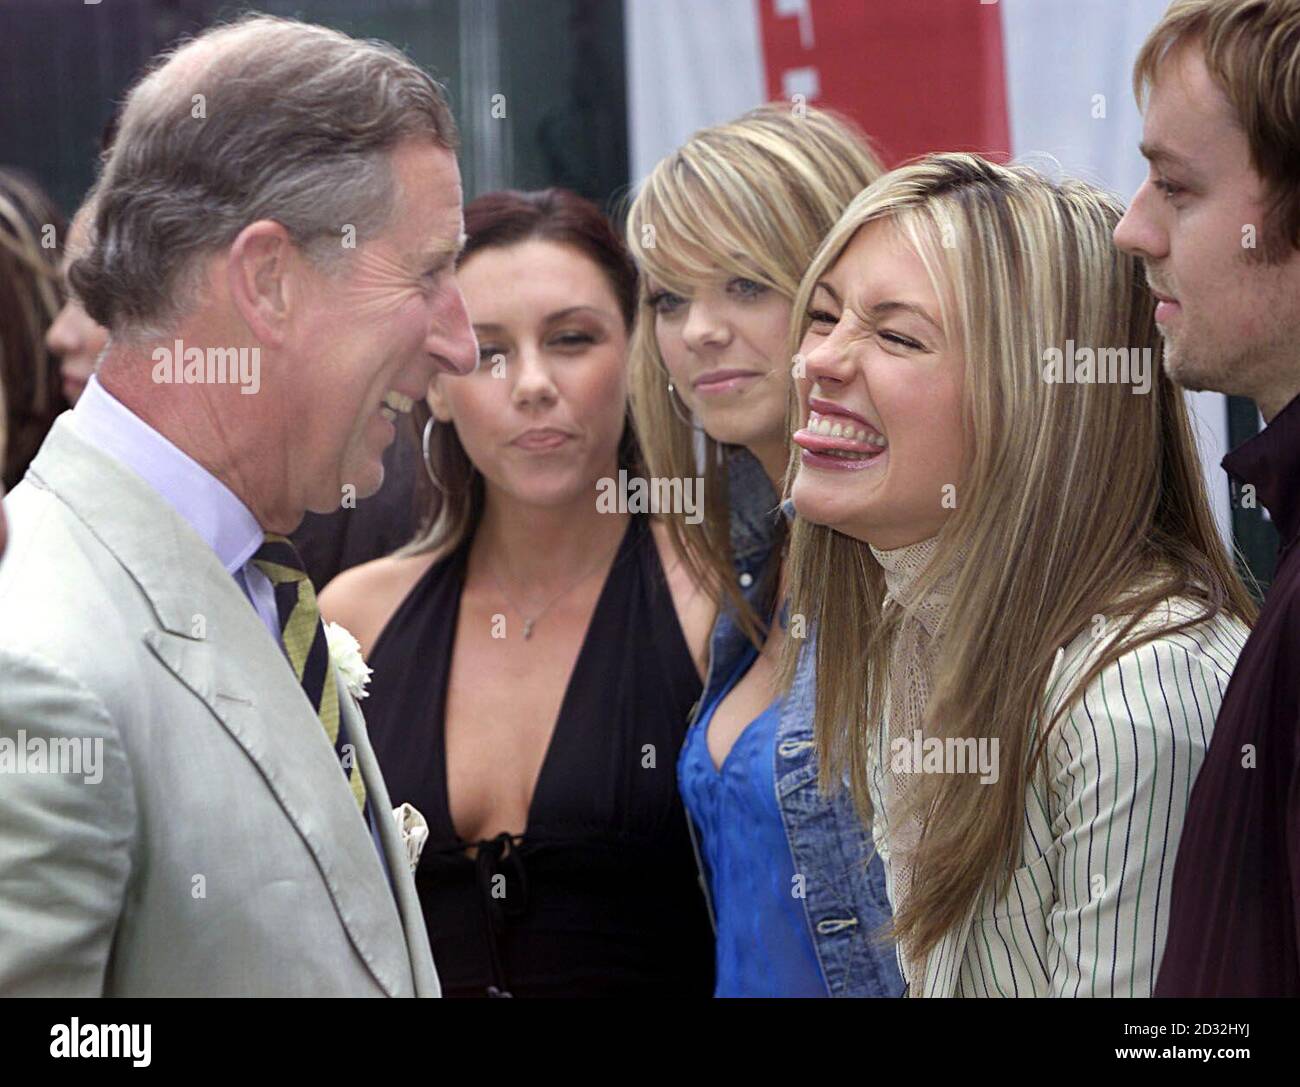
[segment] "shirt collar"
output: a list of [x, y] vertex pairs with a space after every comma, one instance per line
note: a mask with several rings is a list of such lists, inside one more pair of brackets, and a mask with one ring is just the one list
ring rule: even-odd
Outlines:
[[107, 392], [93, 374], [69, 417], [74, 428], [81, 438], [122, 463], [157, 491], [215, 553], [227, 571], [233, 575], [243, 567], [262, 544], [265, 533], [243, 502], [215, 476]]
[[733, 559], [739, 564], [748, 565], [765, 562], [770, 551], [779, 500], [760, 462], [742, 446], [728, 451], [726, 466], [730, 516], [729, 533]]
[[1261, 502], [1268, 510], [1279, 531], [1283, 548], [1293, 542], [1300, 531], [1300, 396], [1297, 396], [1259, 433], [1237, 447], [1222, 460], [1222, 465], [1239, 483], [1253, 485]]

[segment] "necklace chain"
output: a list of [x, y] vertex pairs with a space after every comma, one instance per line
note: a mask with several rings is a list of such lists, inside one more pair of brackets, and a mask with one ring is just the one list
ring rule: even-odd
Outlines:
[[529, 640], [537, 623], [556, 603], [575, 589], [600, 568], [604, 562], [603, 557], [600, 562], [594, 565], [550, 600], [543, 608], [531, 617], [527, 616], [506, 590], [497, 572], [494, 564], [488, 562], [488, 567], [498, 590], [509, 606], [524, 620], [524, 639]]

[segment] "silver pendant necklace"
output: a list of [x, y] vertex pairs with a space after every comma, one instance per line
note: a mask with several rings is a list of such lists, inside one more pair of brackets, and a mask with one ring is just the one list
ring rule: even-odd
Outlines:
[[547, 602], [543, 608], [531, 617], [527, 616], [507, 592], [494, 566], [488, 563], [489, 570], [500, 594], [510, 607], [523, 621], [523, 636], [525, 640], [530, 640], [537, 622], [561, 599], [578, 587], [603, 565], [604, 558], [601, 562], [589, 569], [576, 580]]

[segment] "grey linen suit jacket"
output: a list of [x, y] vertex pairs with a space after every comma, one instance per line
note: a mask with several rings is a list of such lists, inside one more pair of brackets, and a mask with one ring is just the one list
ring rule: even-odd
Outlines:
[[340, 682], [340, 707], [378, 823], [392, 888], [324, 730], [278, 644], [219, 560], [182, 517], [134, 473], [80, 439], [63, 416], [57, 421], [25, 479], [6, 500], [12, 539], [0, 566], [0, 749], [57, 752], [59, 740], [102, 751], [97, 774], [32, 771], [32, 760], [0, 774], [0, 995], [439, 995], [439, 985], [408, 863], [360, 710]]

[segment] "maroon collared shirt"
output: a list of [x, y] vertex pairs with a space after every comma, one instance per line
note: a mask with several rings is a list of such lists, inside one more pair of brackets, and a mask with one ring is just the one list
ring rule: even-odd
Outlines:
[[1275, 522], [1282, 543], [1275, 575], [1257, 623], [1240, 656], [1220, 709], [1210, 748], [1195, 784], [1177, 856], [1166, 946], [1154, 996], [1300, 996], [1300, 933], [1297, 929], [1300, 899], [1300, 549], [1295, 543], [1300, 526], [1300, 400], [1298, 396], [1260, 433], [1227, 455], [1222, 465], [1239, 483], [1252, 485]]

